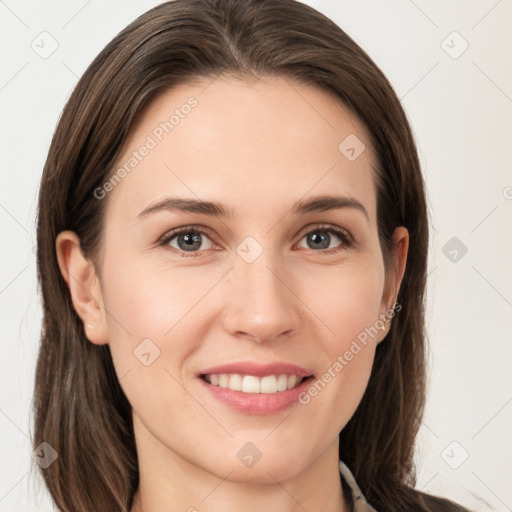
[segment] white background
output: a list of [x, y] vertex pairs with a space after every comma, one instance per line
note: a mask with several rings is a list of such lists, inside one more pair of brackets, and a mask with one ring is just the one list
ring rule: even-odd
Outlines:
[[[511, 384], [512, 322], [512, 236], [512, 77], [510, 53], [512, 46], [512, 5], [510, 0], [454, 1], [433, 0], [311, 1], [305, 2], [329, 16], [361, 45], [390, 79], [407, 112], [416, 135], [428, 190], [432, 239], [429, 263], [428, 323], [431, 368], [427, 409], [417, 446], [418, 488], [456, 500], [474, 510], [512, 511], [511, 465], [512, 388]], [[1, 446], [0, 511], [53, 510], [45, 489], [38, 491], [36, 472], [30, 475], [31, 453], [29, 415], [41, 317], [34, 256], [36, 200], [40, 177], [52, 134], [64, 103], [84, 69], [111, 38], [137, 16], [160, 2], [147, 0], [101, 2], [97, 0], [66, 2], [0, 0], [0, 41], [1, 175], [0, 202], [1, 264], [0, 268], [1, 354], [0, 442]], [[59, 43], [56, 51], [44, 60], [30, 46], [45, 30]], [[453, 262], [443, 252], [443, 247], [454, 236], [467, 247], [467, 253]], [[468, 47], [458, 58], [451, 58], [463, 49], [467, 41]]]

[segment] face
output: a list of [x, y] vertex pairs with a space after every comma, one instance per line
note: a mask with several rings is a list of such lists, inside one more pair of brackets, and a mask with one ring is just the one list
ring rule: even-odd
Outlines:
[[385, 272], [378, 236], [372, 149], [365, 128], [331, 95], [311, 86], [271, 77], [249, 82], [221, 76], [213, 81], [203, 80], [174, 88], [157, 98], [137, 123], [115, 168], [117, 174], [96, 195], [107, 203], [100, 269], [101, 301], [104, 307], [99, 331], [104, 330], [122, 388], [132, 406], [137, 447], [154, 460], [180, 460], [222, 478], [230, 472], [229, 481], [268, 482], [290, 478], [307, 467], [329, 448], [337, 447], [337, 437], [358, 406], [368, 382], [377, 343], [387, 334], [388, 322], [382, 320], [395, 298]]

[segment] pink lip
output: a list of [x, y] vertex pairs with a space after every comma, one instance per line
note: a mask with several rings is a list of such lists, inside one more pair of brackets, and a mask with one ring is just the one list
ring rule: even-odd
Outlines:
[[239, 363], [234, 363], [213, 367], [205, 370], [197, 375], [214, 374], [235, 374], [250, 375], [260, 377], [271, 375], [277, 375], [281, 374], [296, 375], [302, 377], [312, 376], [313, 372], [307, 369], [294, 365], [282, 362], [263, 365], [251, 362], [241, 362]]
[[[235, 411], [255, 415], [265, 415], [274, 414], [287, 408], [298, 401], [298, 396], [309, 387], [313, 378], [313, 371], [294, 365], [282, 362], [262, 365], [250, 362], [240, 362], [213, 367], [205, 370], [198, 375], [200, 382], [212, 396]], [[259, 393], [246, 393], [212, 385], [200, 377], [207, 374], [234, 374], [251, 375], [259, 377], [284, 374], [295, 375], [305, 378], [298, 386], [292, 389], [271, 394]]]
[[309, 387], [314, 378], [313, 376], [304, 379], [296, 388], [271, 394], [259, 393], [245, 393], [215, 386], [200, 378], [198, 380], [211, 394], [215, 398], [235, 411], [255, 415], [268, 415], [277, 413], [289, 407], [298, 401], [299, 395]]

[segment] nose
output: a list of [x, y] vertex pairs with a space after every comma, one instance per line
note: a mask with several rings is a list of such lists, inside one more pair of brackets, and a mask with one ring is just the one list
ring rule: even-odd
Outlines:
[[232, 271], [228, 274], [225, 284], [226, 304], [223, 310], [223, 321], [224, 327], [228, 333], [235, 337], [249, 339], [258, 343], [266, 343], [282, 338], [291, 336], [299, 332], [301, 321], [299, 298], [294, 294], [293, 277], [290, 272], [283, 269], [283, 264], [267, 249], [254, 261], [249, 263], [242, 258], [237, 256]]

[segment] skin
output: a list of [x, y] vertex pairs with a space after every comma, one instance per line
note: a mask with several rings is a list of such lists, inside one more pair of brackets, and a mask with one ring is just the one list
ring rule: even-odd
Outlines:
[[[266, 417], [235, 412], [210, 396], [195, 375], [203, 369], [231, 362], [254, 361], [261, 363], [284, 361], [310, 369], [318, 379], [343, 354], [362, 331], [371, 326], [394, 304], [405, 268], [408, 243], [408, 231], [401, 226], [394, 232], [393, 266], [386, 275], [378, 235], [372, 148], [366, 130], [333, 95], [312, 86], [269, 77], [248, 81], [222, 75], [213, 81], [199, 80], [167, 91], [153, 102], [135, 126], [118, 162], [120, 167], [156, 127], [193, 95], [199, 104], [102, 200], [108, 200], [102, 251], [96, 266], [81, 253], [76, 233], [63, 231], [55, 242], [60, 267], [91, 344], [109, 344], [118, 378], [132, 408], [141, 479], [132, 512], [155, 510], [250, 511], [346, 510], [339, 478], [338, 434], [356, 410], [367, 385], [377, 344], [386, 337], [390, 322], [306, 405], [298, 404]], [[143, 210], [170, 195], [219, 202], [234, 213], [232, 219], [167, 210], [136, 218]], [[303, 214], [290, 213], [295, 202], [324, 194], [349, 196], [360, 202], [369, 215], [350, 207]], [[195, 257], [184, 257], [177, 238], [163, 246], [157, 241], [174, 228], [199, 224], [210, 229]], [[305, 235], [318, 232], [318, 223], [341, 227], [355, 240], [348, 246], [332, 232], [328, 249], [317, 248]], [[339, 143], [353, 133], [366, 145], [366, 150], [352, 162], [338, 150]], [[237, 246], [249, 235], [261, 245], [262, 254], [250, 264], [236, 253]], [[142, 340], [150, 338], [161, 354], [147, 367], [133, 353]], [[249, 441], [263, 454], [260, 460], [249, 469], [237, 457], [237, 452]]]

